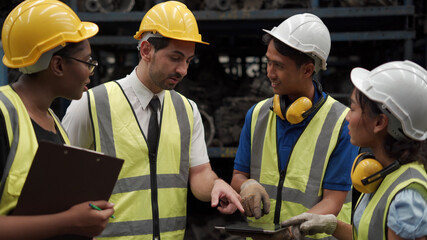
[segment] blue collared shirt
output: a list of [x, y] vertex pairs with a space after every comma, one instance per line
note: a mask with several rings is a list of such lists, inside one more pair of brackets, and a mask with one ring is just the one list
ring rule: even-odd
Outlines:
[[[351, 168], [354, 160], [358, 153], [358, 147], [354, 146], [350, 143], [350, 137], [348, 133], [348, 122], [345, 120], [339, 139], [338, 143], [329, 160], [328, 166], [326, 170], [323, 182], [323, 188], [331, 190], [347, 191], [351, 190], [351, 186], [352, 184], [350, 176]], [[293, 147], [302, 133], [306, 126], [314, 115], [312, 114], [299, 124], [290, 124], [287, 120], [283, 120], [277, 117], [277, 125], [278, 147], [281, 171], [286, 166]], [[249, 173], [250, 171], [251, 139], [251, 126], [253, 107], [248, 112], [246, 116], [244, 125], [241, 132], [239, 144], [234, 163], [234, 169], [242, 172]], [[315, 91], [314, 102], [318, 101], [321, 94]], [[322, 93], [325, 98], [327, 93]]]

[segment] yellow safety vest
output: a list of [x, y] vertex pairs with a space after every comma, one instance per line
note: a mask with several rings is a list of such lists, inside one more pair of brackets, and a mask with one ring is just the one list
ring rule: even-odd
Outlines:
[[165, 91], [165, 95], [162, 108], [159, 143], [156, 162], [150, 162], [147, 142], [131, 106], [120, 85], [116, 82], [110, 82], [94, 88], [88, 92], [92, 125], [94, 129], [95, 150], [124, 159], [125, 161], [112, 195], [110, 201], [115, 203], [115, 219], [111, 219], [100, 238], [120, 240], [139, 239], [153, 239], [154, 228], [159, 229], [161, 239], [183, 239], [186, 225], [186, 218], [187, 190], [189, 167], [190, 146], [193, 127], [193, 111], [188, 99], [174, 91]]
[[[427, 200], [427, 176], [426, 171], [422, 165], [416, 162], [402, 165], [400, 168], [386, 176], [372, 197], [366, 207], [361, 217], [357, 232], [354, 226], [353, 228], [353, 239], [386, 239], [387, 233], [387, 218], [390, 205], [396, 194], [406, 188], [411, 188], [416, 190]], [[360, 199], [364, 196], [362, 195]]]
[[[38, 143], [31, 119], [19, 95], [8, 85], [0, 87], [0, 108], [5, 120], [10, 149], [3, 174], [0, 184], [0, 193], [3, 193], [0, 197], [0, 215], [8, 215], [15, 207], [26, 179], [29, 170], [38, 147]], [[62, 127], [59, 120], [50, 108], [49, 112], [53, 118], [65, 142], [69, 145], [69, 141], [65, 131]]]
[[[250, 170], [251, 178], [256, 179], [264, 186], [270, 197], [271, 207], [270, 213], [254, 221], [269, 223], [277, 223], [307, 211], [321, 201], [323, 192], [322, 185], [324, 176], [329, 159], [337, 144], [341, 130], [348, 109], [342, 104], [329, 96], [310, 121], [297, 141], [291, 153], [286, 170], [279, 171], [279, 159], [277, 149], [276, 122], [276, 116], [270, 109], [272, 98], [262, 101], [255, 106], [252, 117], [251, 130], [251, 163]], [[342, 208], [338, 218], [350, 224], [351, 212], [351, 190], [347, 195], [346, 201]], [[317, 239], [321, 238], [325, 239], [329, 235], [323, 234], [318, 234], [312, 237]], [[282, 203], [277, 206], [277, 202]]]

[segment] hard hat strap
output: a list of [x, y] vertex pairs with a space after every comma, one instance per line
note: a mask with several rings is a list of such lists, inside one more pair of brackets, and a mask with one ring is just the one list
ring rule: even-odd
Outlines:
[[25, 67], [19, 68], [19, 71], [25, 74], [30, 74], [34, 73], [39, 72], [48, 68], [49, 67], [50, 61], [54, 53], [58, 51], [64, 47], [60, 45], [60, 46], [57, 47], [46, 52], [42, 54], [38, 60], [33, 64]]
[[377, 105], [381, 111], [383, 113], [387, 116], [389, 120], [388, 124], [387, 131], [393, 138], [399, 141], [410, 141], [410, 137], [409, 139], [404, 133], [402, 129], [402, 125], [399, 119], [396, 118], [387, 108], [387, 106], [381, 103], [377, 103]]

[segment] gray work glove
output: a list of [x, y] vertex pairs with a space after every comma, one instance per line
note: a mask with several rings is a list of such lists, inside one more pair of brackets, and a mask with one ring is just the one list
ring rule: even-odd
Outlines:
[[245, 215], [249, 217], [254, 217], [258, 219], [263, 215], [269, 213], [270, 209], [270, 202], [269, 197], [263, 186], [254, 179], [248, 179], [242, 184], [240, 189], [240, 193], [242, 200], [242, 204], [245, 211]]
[[292, 231], [294, 239], [303, 239], [303, 236], [307, 235], [311, 235], [319, 233], [333, 234], [336, 228], [337, 224], [337, 219], [335, 215], [331, 214], [325, 215], [321, 215], [309, 213], [303, 213], [282, 222], [281, 225], [283, 228], [287, 227], [292, 226]]

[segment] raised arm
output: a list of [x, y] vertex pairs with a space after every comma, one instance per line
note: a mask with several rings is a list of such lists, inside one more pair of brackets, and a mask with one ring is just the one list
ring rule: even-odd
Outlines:
[[237, 208], [239, 211], [244, 212], [243, 208], [240, 202], [241, 199], [238, 193], [228, 184], [217, 176], [211, 168], [210, 163], [206, 163], [190, 168], [190, 174], [189, 172], [190, 185], [193, 195], [197, 198], [202, 201], [211, 201], [211, 207], [217, 207], [218, 205], [218, 210], [222, 213], [226, 214], [230, 214], [234, 213]]

